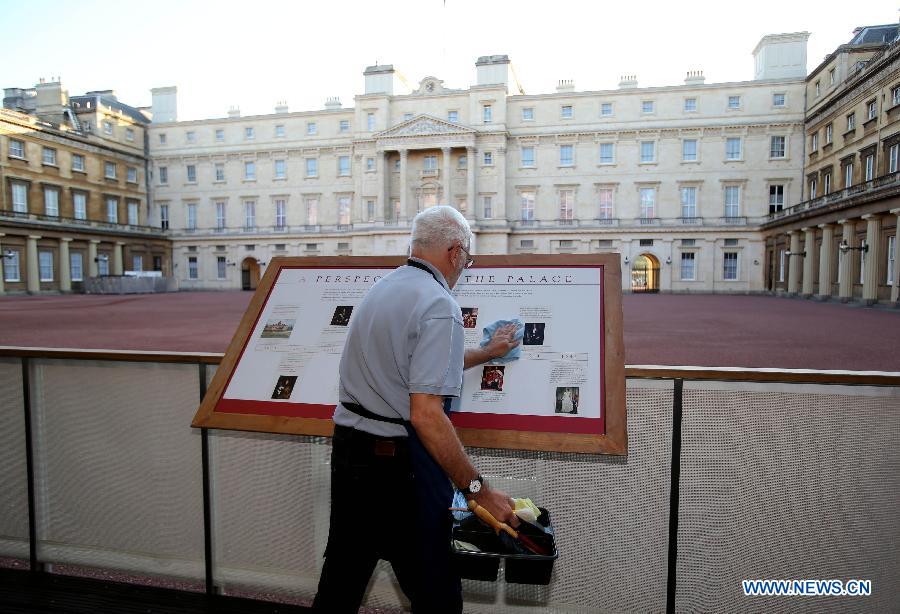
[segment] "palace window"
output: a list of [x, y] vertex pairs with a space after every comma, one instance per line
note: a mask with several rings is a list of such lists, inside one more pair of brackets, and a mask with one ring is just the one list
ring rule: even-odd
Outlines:
[[640, 163], [651, 163], [656, 161], [655, 150], [655, 142], [651, 141], [644, 141], [640, 143]]
[[39, 254], [39, 277], [41, 282], [51, 282], [54, 280], [53, 259], [53, 252], [45, 251], [41, 251]]
[[524, 221], [530, 221], [535, 219], [535, 191], [522, 191], [520, 194], [520, 203], [521, 219]]
[[286, 161], [282, 159], [276, 159], [274, 162], [274, 179], [282, 179], [286, 178]]
[[559, 220], [570, 220], [574, 219], [574, 204], [575, 206], [574, 190], [559, 190]]
[[726, 138], [726, 160], [741, 160], [741, 144], [742, 139], [739, 137]]
[[785, 136], [772, 136], [770, 142], [770, 158], [784, 158], [786, 153], [785, 142]]
[[223, 230], [226, 226], [226, 203], [223, 201], [218, 201], [215, 203], [216, 223], [216, 229]]
[[45, 213], [46, 216], [55, 217], [59, 217], [59, 190], [55, 188], [45, 188], [44, 191]]
[[86, 204], [87, 198], [85, 193], [79, 192], [73, 192], [73, 202], [74, 216], [76, 220], [86, 220]]
[[351, 172], [350, 167], [350, 156], [339, 156], [338, 159], [339, 176], [349, 176]]
[[640, 198], [640, 211], [642, 219], [650, 219], [655, 217], [655, 212], [656, 188], [640, 188], [639, 192]]
[[187, 165], [186, 167], [187, 183], [196, 183], [197, 178], [196, 177], [196, 165]]
[[723, 280], [738, 280], [738, 252], [724, 252], [724, 259]]
[[521, 167], [535, 167], [535, 148], [532, 146], [526, 146], [521, 148]]
[[683, 110], [686, 112], [697, 112], [697, 99], [692, 97], [690, 98], [684, 98], [684, 105]]
[[[772, 213], [782, 211], [784, 207], [784, 185], [769, 185], [769, 213]], [[814, 198], [814, 194], [810, 196]]]
[[560, 166], [574, 166], [574, 145], [560, 145]]
[[255, 167], [255, 161], [245, 161], [244, 166], [244, 179], [250, 181], [256, 180]]
[[245, 201], [244, 205], [245, 213], [244, 228], [250, 230], [255, 229], [256, 225], [255, 220], [255, 201]]
[[197, 226], [197, 205], [194, 203], [189, 203], [186, 207], [186, 230], [196, 230]]
[[681, 187], [681, 218], [693, 218], [697, 217], [697, 189], [695, 186]]
[[697, 139], [684, 139], [682, 145], [682, 158], [684, 162], [694, 162], [698, 160], [697, 149]]
[[25, 155], [24, 142], [20, 140], [14, 139], [9, 139], [9, 145], [8, 150], [9, 156], [15, 158], [24, 159]]
[[106, 202], [107, 206], [107, 222], [115, 224], [119, 223], [118, 222], [118, 200], [115, 198], [107, 198]]
[[57, 166], [57, 154], [55, 149], [48, 147], [44, 147], [43, 152], [42, 161], [44, 165]]
[[681, 280], [690, 281], [696, 279], [695, 253], [691, 252], [683, 252], [681, 255]]
[[614, 164], [614, 143], [601, 143], [599, 146], [599, 164]]
[[734, 218], [740, 216], [740, 186], [725, 186], [725, 195], [724, 212], [726, 218]]
[[613, 190], [608, 188], [603, 188], [598, 191], [598, 201], [599, 205], [598, 212], [598, 218], [602, 220], [610, 220], [614, 217], [613, 194]]
[[225, 181], [225, 167], [224, 163], [216, 163], [214, 168], [215, 172], [215, 180], [218, 182]]
[[4, 281], [9, 282], [17, 282], [21, 281], [20, 275], [19, 256], [19, 251], [15, 250], [4, 250], [4, 256], [2, 260], [4, 276]]

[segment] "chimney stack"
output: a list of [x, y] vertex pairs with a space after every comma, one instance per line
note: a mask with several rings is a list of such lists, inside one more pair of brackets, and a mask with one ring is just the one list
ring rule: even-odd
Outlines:
[[338, 110], [342, 109], [342, 105], [339, 97], [329, 97], [326, 99], [325, 108], [327, 110]]
[[620, 81], [618, 85], [619, 89], [634, 89], [638, 87], [638, 81], [636, 75], [624, 75], [620, 77]]
[[501, 85], [506, 86], [508, 91], [510, 67], [510, 61], [508, 55], [492, 55], [490, 56], [482, 56], [477, 59], [476, 64], [477, 85]]
[[705, 83], [705, 78], [701, 69], [696, 71], [688, 71], [684, 81], [685, 85], [701, 85]]
[[231, 106], [228, 111], [228, 115], [227, 113], [228, 118], [240, 118], [241, 116], [240, 110], [239, 106]]
[[289, 108], [286, 100], [282, 100], [277, 102], [275, 108], [275, 114], [284, 114], [289, 112]]
[[558, 93], [565, 93], [574, 92], [575, 90], [574, 80], [559, 80], [558, 84], [556, 89]]

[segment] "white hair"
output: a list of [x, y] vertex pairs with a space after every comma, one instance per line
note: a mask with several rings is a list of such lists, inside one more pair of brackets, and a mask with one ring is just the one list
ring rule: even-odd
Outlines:
[[460, 212], [451, 206], [443, 205], [429, 208], [416, 215], [412, 222], [411, 241], [411, 250], [439, 247], [451, 247], [458, 242], [466, 249], [470, 244], [471, 231], [468, 222]]

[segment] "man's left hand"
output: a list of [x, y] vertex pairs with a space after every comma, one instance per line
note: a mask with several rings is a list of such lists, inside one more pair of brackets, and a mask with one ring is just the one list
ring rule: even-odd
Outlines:
[[500, 358], [504, 356], [520, 344], [519, 340], [515, 339], [518, 325], [514, 324], [508, 324], [503, 326], [498, 327], [487, 344], [483, 348], [493, 360], [495, 358]]

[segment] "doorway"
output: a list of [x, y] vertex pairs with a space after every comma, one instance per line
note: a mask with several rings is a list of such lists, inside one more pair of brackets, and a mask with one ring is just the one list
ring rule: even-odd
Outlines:
[[242, 290], [254, 290], [257, 288], [260, 278], [260, 266], [258, 261], [252, 257], [246, 257], [241, 264], [241, 268]]
[[632, 280], [631, 289], [633, 293], [659, 293], [659, 275], [660, 267], [658, 259], [654, 256], [650, 254], [642, 254], [636, 258], [632, 267]]

